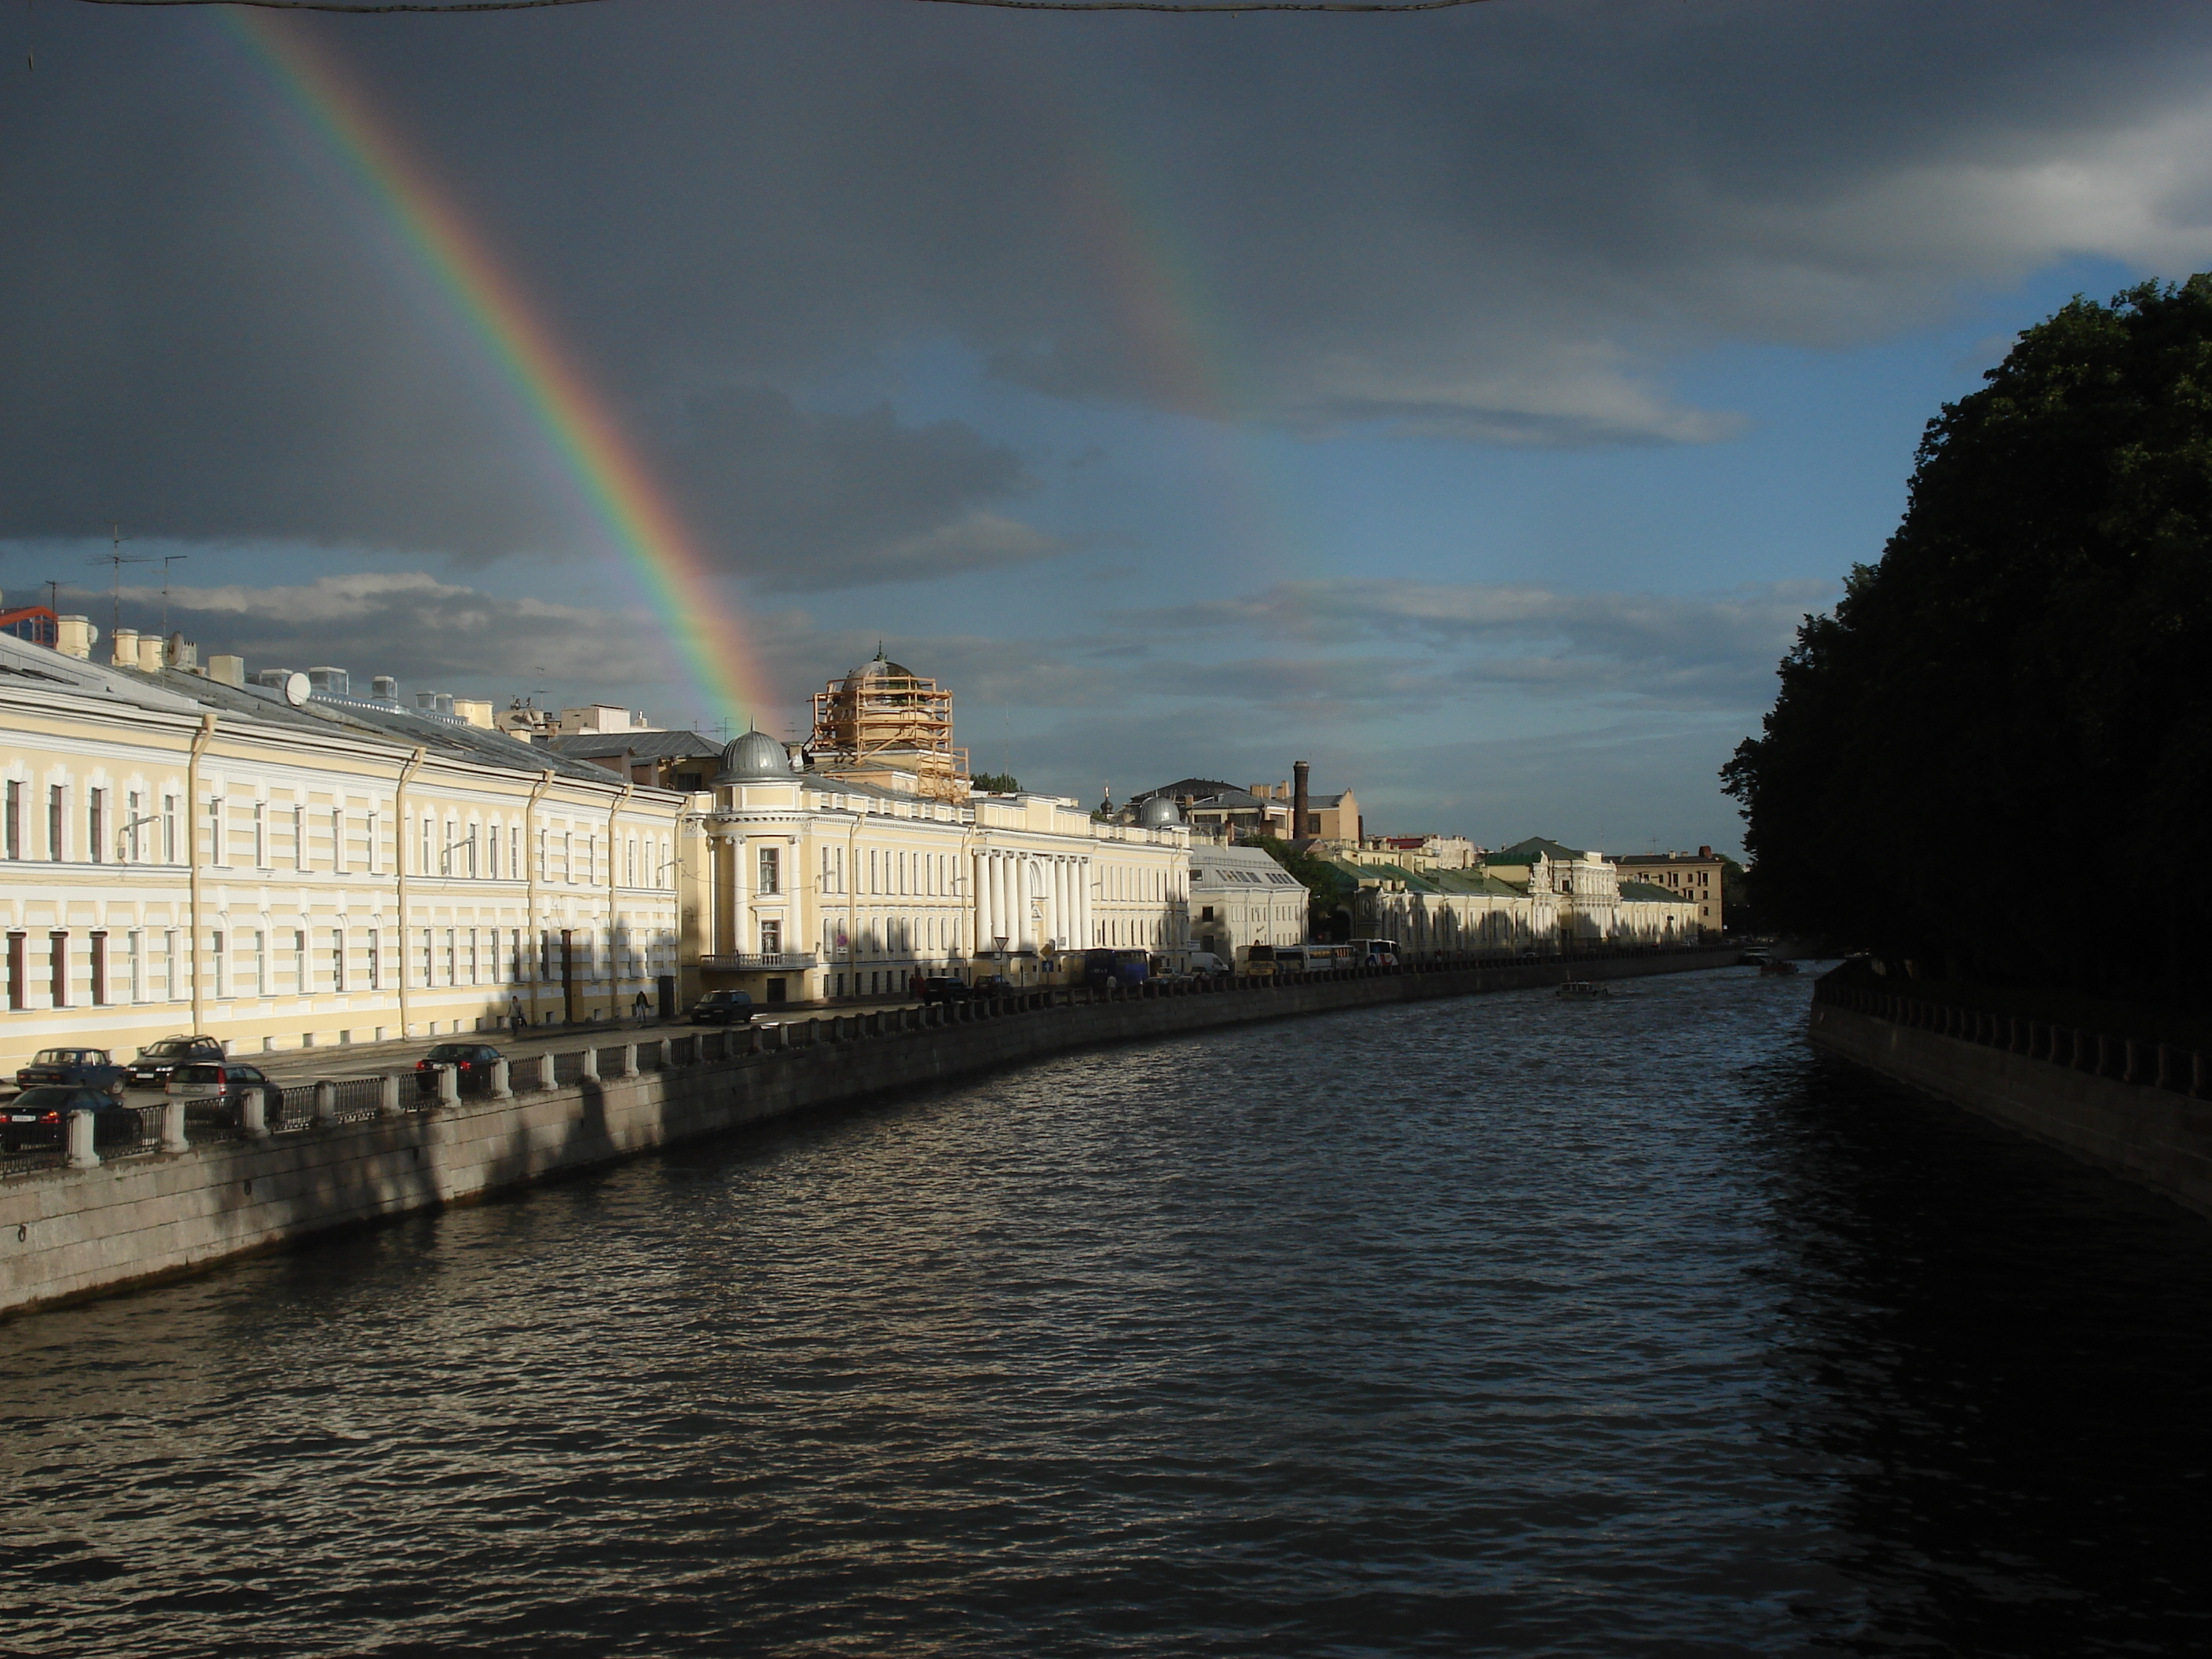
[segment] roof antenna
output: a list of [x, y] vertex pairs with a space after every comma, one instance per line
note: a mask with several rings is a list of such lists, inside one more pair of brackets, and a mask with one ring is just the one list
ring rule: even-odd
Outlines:
[[151, 557], [138, 556], [125, 556], [120, 553], [120, 545], [124, 538], [120, 536], [119, 524], [111, 523], [112, 545], [110, 555], [94, 556], [90, 562], [110, 562], [113, 572], [112, 603], [110, 639], [119, 630], [119, 592], [120, 568], [123, 563], [152, 562]]
[[190, 556], [183, 555], [163, 556], [162, 617], [161, 633], [165, 641], [170, 631], [170, 568], [175, 562], [188, 559]]

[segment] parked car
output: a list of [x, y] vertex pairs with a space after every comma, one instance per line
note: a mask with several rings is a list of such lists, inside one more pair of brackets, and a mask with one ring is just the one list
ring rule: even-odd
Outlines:
[[127, 1069], [131, 1086], [165, 1087], [169, 1072], [177, 1065], [190, 1062], [222, 1062], [227, 1055], [220, 1040], [206, 1036], [174, 1036], [139, 1049], [136, 1058]]
[[418, 1091], [426, 1097], [437, 1092], [437, 1068], [447, 1064], [456, 1067], [458, 1089], [460, 1093], [484, 1093], [491, 1089], [494, 1067], [503, 1057], [496, 1048], [487, 1044], [451, 1042], [434, 1045], [416, 1066]]
[[44, 1085], [75, 1085], [119, 1096], [126, 1085], [127, 1068], [112, 1061], [109, 1050], [94, 1048], [54, 1048], [39, 1050], [31, 1061], [15, 1072], [17, 1088], [24, 1090]]
[[1195, 951], [1189, 953], [1189, 966], [1192, 975], [1207, 978], [1216, 978], [1230, 975], [1235, 971], [1231, 963], [1217, 954], [1204, 951]]
[[974, 982], [971, 990], [973, 995], [988, 997], [1012, 995], [1018, 990], [1012, 981], [1004, 975], [980, 975]]
[[258, 1067], [228, 1061], [218, 1064], [192, 1062], [172, 1068], [165, 1088], [167, 1095], [187, 1099], [187, 1121], [207, 1121], [234, 1126], [240, 1122], [244, 1093], [250, 1089], [269, 1089], [272, 1097], [278, 1092]]
[[969, 1000], [973, 994], [973, 990], [967, 981], [956, 975], [933, 975], [924, 978], [921, 995], [925, 1003], [947, 1003]]
[[137, 1144], [143, 1136], [143, 1121], [137, 1109], [123, 1105], [117, 1096], [104, 1090], [77, 1085], [58, 1085], [32, 1087], [0, 1108], [0, 1149], [10, 1153], [28, 1148], [57, 1147], [66, 1145], [66, 1115], [76, 1110], [91, 1110], [94, 1115], [94, 1145]]
[[754, 1005], [749, 993], [741, 989], [726, 989], [708, 992], [692, 1007], [689, 1022], [694, 1024], [728, 1024], [750, 1022]]

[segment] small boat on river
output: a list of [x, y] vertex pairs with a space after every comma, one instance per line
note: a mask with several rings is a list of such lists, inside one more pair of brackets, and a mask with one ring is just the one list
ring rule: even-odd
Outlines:
[[1555, 995], [1559, 1000], [1593, 1000], [1608, 998], [1613, 994], [1609, 987], [1599, 982], [1571, 980], [1563, 982], [1556, 988]]

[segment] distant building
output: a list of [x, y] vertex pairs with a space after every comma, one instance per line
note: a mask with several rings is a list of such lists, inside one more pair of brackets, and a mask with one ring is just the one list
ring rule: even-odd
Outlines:
[[1225, 781], [1192, 777], [1132, 795], [1124, 813], [1132, 816], [1151, 800], [1163, 799], [1179, 804], [1195, 837], [1226, 843], [1263, 835], [1288, 840], [1291, 835], [1291, 810], [1287, 799], [1274, 800]]
[[1698, 902], [1699, 927], [1711, 933], [1724, 933], [1723, 880], [1726, 863], [1710, 846], [1700, 846], [1694, 854], [1680, 852], [1622, 855], [1616, 860], [1624, 879], [1632, 878], [1660, 887]]
[[649, 730], [625, 733], [556, 735], [542, 739], [545, 746], [558, 753], [599, 765], [635, 783], [690, 793], [705, 790], [719, 769], [724, 743], [690, 731]]
[[1547, 951], [1596, 942], [1672, 944], [1695, 940], [1698, 932], [1692, 902], [1663, 888], [1622, 880], [1604, 855], [1536, 837], [1488, 854], [1477, 869], [1419, 869], [1379, 862], [1370, 852], [1359, 858], [1339, 857], [1336, 866], [1356, 883], [1350, 924], [1356, 936], [1395, 939], [1405, 953]]
[[1079, 952], [1091, 947], [1135, 949], [1174, 963], [1188, 949], [1189, 830], [1171, 801], [1149, 804], [1133, 823], [1098, 823], [1073, 799], [1033, 793], [973, 793], [964, 752], [953, 744], [950, 692], [879, 653], [817, 695], [814, 736], [799, 753], [768, 733], [750, 732], [727, 745], [688, 825], [683, 860], [692, 928], [685, 947], [703, 988], [746, 988], [762, 1003], [903, 994], [915, 975], [1002, 974], [1021, 984], [1057, 983], [1080, 971]]
[[1395, 863], [1417, 871], [1474, 869], [1486, 851], [1465, 837], [1427, 835], [1411, 836], [1366, 836], [1358, 849], [1346, 854], [1358, 862]]
[[1193, 947], [1237, 963], [1246, 959], [1252, 945], [1295, 945], [1306, 938], [1308, 923], [1308, 890], [1262, 848], [1194, 841], [1189, 856], [1188, 912]]
[[485, 1030], [510, 1022], [614, 1018], [680, 974], [677, 853], [684, 797], [628, 783], [594, 766], [521, 743], [444, 709], [402, 707], [392, 681], [357, 697], [342, 670], [281, 672], [271, 686], [228, 656], [194, 673], [189, 644], [118, 631], [114, 664], [93, 663], [88, 623], [52, 649], [0, 636], [0, 927], [5, 1005], [0, 1070], [51, 1043], [86, 1042], [124, 1052], [182, 1030], [218, 1036], [236, 1053]]

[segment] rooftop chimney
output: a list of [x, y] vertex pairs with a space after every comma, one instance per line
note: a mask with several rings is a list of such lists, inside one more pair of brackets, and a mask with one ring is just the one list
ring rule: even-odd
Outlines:
[[1712, 848], [1708, 845], [1700, 845], [1698, 850], [1700, 858], [1710, 858], [1713, 856]]
[[1304, 839], [1310, 833], [1308, 826], [1310, 771], [1310, 763], [1301, 760], [1293, 763], [1293, 810], [1292, 840]]
[[84, 616], [70, 615], [58, 617], [56, 648], [61, 653], [82, 659], [89, 659], [92, 647], [98, 636], [98, 629]]
[[138, 665], [138, 634], [137, 629], [125, 628], [116, 629], [112, 636], [111, 662], [113, 666], [136, 669]]
[[395, 677], [376, 676], [372, 678], [372, 696], [374, 701], [387, 702], [398, 702], [399, 696], [398, 682]]
[[207, 678], [218, 683], [241, 688], [246, 684], [245, 659], [236, 654], [216, 654], [210, 658], [207, 665]]

